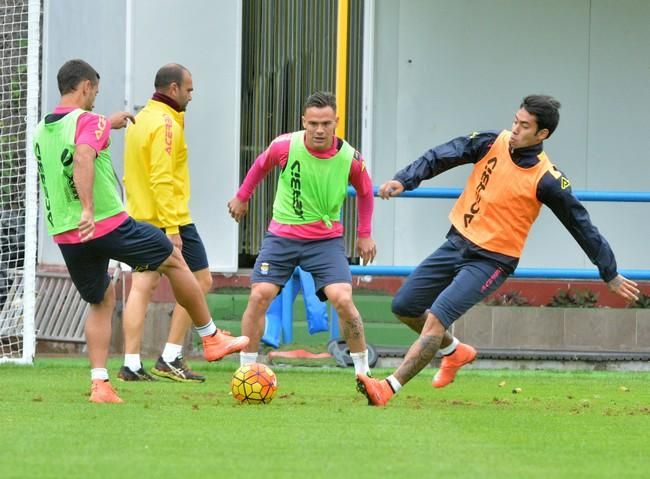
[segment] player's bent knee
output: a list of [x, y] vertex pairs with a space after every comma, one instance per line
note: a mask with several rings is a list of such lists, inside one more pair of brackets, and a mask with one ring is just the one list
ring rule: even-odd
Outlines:
[[433, 314], [429, 314], [426, 320], [421, 333], [423, 335], [433, 335], [440, 336], [445, 334], [446, 328], [442, 322]]
[[202, 291], [206, 294], [211, 290], [213, 282], [211, 273], [207, 269], [205, 270], [198, 271], [194, 273], [200, 286]]
[[419, 317], [421, 313], [416, 312], [413, 307], [411, 302], [407, 300], [404, 296], [399, 295], [399, 291], [398, 293], [393, 299], [391, 303], [391, 310], [398, 318], [403, 317]]
[[185, 262], [179, 249], [174, 247], [171, 254], [160, 265], [157, 270], [159, 273], [167, 275], [170, 270], [177, 269], [185, 269], [189, 272], [189, 268]]
[[347, 311], [354, 308], [354, 304], [351, 295], [347, 294], [340, 294], [334, 298], [330, 298], [330, 301], [339, 314], [343, 311]]
[[150, 271], [144, 272], [134, 272], [132, 275], [132, 282], [131, 291], [137, 291], [142, 294], [151, 295], [157, 288], [160, 282], [160, 275], [158, 272]]
[[351, 285], [344, 283], [330, 284], [324, 288], [324, 293], [327, 298], [337, 310], [347, 307], [352, 306], [352, 290]]
[[274, 285], [258, 284], [260, 283], [252, 285], [251, 292], [249, 298], [249, 303], [256, 308], [260, 308], [267, 309], [272, 301], [274, 300], [277, 295], [278, 291], [278, 287]]

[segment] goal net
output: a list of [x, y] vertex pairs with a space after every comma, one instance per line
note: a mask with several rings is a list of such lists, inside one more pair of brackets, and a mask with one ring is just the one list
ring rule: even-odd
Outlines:
[[36, 174], [36, 168], [31, 146], [31, 136], [38, 119], [40, 19], [40, 0], [0, 0], [0, 362], [32, 363], [35, 349], [35, 336], [34, 323], [35, 299], [36, 221], [38, 204]]

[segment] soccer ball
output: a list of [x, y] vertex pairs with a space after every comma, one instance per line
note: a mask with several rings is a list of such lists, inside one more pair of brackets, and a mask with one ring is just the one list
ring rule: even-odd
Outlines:
[[233, 397], [239, 402], [251, 404], [266, 404], [270, 403], [277, 389], [277, 379], [274, 373], [268, 366], [257, 363], [252, 363], [240, 367], [233, 375], [231, 382], [231, 389]]

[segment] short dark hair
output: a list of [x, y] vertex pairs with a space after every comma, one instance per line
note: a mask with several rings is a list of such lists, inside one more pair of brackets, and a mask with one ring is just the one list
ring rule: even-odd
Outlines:
[[100, 76], [96, 70], [88, 63], [80, 59], [72, 59], [63, 64], [60, 68], [57, 75], [58, 88], [61, 96], [76, 90], [77, 86], [83, 81], [90, 80], [93, 85], [95, 85], [99, 82]]
[[519, 108], [524, 108], [527, 112], [536, 117], [539, 131], [546, 128], [549, 132], [548, 138], [555, 130], [560, 120], [559, 110], [561, 106], [560, 102], [551, 96], [545, 95], [529, 95], [524, 98]]
[[165, 65], [159, 69], [155, 77], [154, 84], [156, 91], [167, 89], [173, 82], [180, 86], [183, 81], [183, 72], [186, 71], [189, 73], [188, 69], [181, 65], [176, 63], [171, 63], [166, 65]]
[[336, 113], [336, 98], [331, 92], [316, 91], [309, 96], [305, 102], [303, 106], [303, 114], [308, 108], [313, 107], [320, 108], [331, 107]]

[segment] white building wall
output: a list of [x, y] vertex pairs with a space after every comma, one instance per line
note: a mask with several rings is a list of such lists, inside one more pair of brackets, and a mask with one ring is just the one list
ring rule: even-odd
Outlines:
[[[475, 130], [508, 128], [522, 97], [530, 93], [549, 93], [563, 102], [560, 127], [545, 146], [550, 157], [572, 181], [574, 189], [648, 191], [650, 163], [645, 157], [650, 99], [650, 2], [643, 0], [548, 0], [542, 4], [532, 0], [375, 0], [374, 63], [371, 174], [378, 185], [432, 146]], [[81, 56], [97, 68], [102, 77], [96, 111], [107, 113], [124, 108], [127, 97], [132, 105], [142, 105], [152, 90], [153, 75], [160, 63], [180, 61], [193, 71], [196, 91], [187, 113], [187, 133], [193, 186], [191, 208], [207, 247], [213, 271], [233, 271], [236, 267], [237, 227], [227, 215], [225, 204], [237, 187], [238, 175], [240, 28], [241, 2], [201, 0], [186, 2], [164, 0], [110, 1], [51, 0], [46, 2], [44, 39], [43, 111], [49, 111], [57, 102], [56, 70], [67, 59]], [[377, 264], [415, 265], [443, 241], [453, 200], [401, 199], [375, 203], [374, 233], [379, 253]], [[650, 261], [643, 248], [648, 228], [642, 220], [648, 213], [647, 203], [586, 203], [594, 221], [613, 246], [621, 268], [650, 269]], [[520, 265], [530, 267], [590, 267], [589, 261], [551, 213], [545, 208], [532, 232]], [[470, 167], [460, 167], [422, 185], [462, 188]], [[41, 233], [39, 261], [62, 264], [57, 247]], [[112, 134], [112, 152], [118, 176], [122, 175], [123, 131]], [[130, 35], [126, 35], [128, 14], [131, 22]], [[131, 66], [125, 65], [130, 50]]]
[[[613, 3], [605, 0], [551, 0], [543, 2], [508, 0], [490, 1], [466, 0], [377, 0], [375, 34], [373, 180], [378, 185], [431, 147], [474, 130], [508, 128], [523, 96], [534, 92], [556, 96], [562, 103], [560, 126], [545, 146], [547, 153], [572, 182], [574, 189], [605, 190], [649, 190], [650, 177], [642, 143], [647, 141], [647, 108], [650, 103], [650, 28], [650, 1], [628, 0]], [[448, 214], [453, 200], [400, 199], [376, 203], [374, 229], [379, 251], [378, 264], [414, 265], [440, 245], [449, 227]], [[649, 205], [627, 203], [605, 204], [590, 202], [586, 204], [595, 223], [613, 246], [621, 268], [648, 269], [650, 262], [643, 248], [647, 226], [638, 220], [647, 214]], [[520, 265], [527, 267], [592, 267], [589, 261], [551, 212], [546, 207], [533, 229]], [[471, 168], [465, 165], [422, 184], [429, 187], [462, 187]]]
[[[239, 178], [239, 157], [241, 42], [241, 2], [226, 0], [194, 0], [187, 2], [172, 0], [124, 0], [107, 2], [72, 0], [51, 0], [46, 4], [45, 16], [47, 25], [44, 37], [43, 111], [51, 111], [59, 99], [56, 81], [57, 69], [69, 58], [82, 58], [95, 67], [101, 75], [100, 92], [94, 110], [103, 114], [143, 105], [152, 96], [155, 73], [164, 63], [179, 62], [193, 73], [194, 94], [186, 114], [186, 140], [188, 145], [192, 192], [190, 207], [192, 215], [206, 246], [210, 267], [214, 271], [228, 272], [237, 270], [237, 256], [238, 226], [228, 215], [226, 204], [236, 191]], [[39, 262], [63, 264], [60, 253], [41, 226]], [[113, 130], [111, 137], [112, 159], [119, 178], [123, 176], [123, 144], [124, 130]]]

